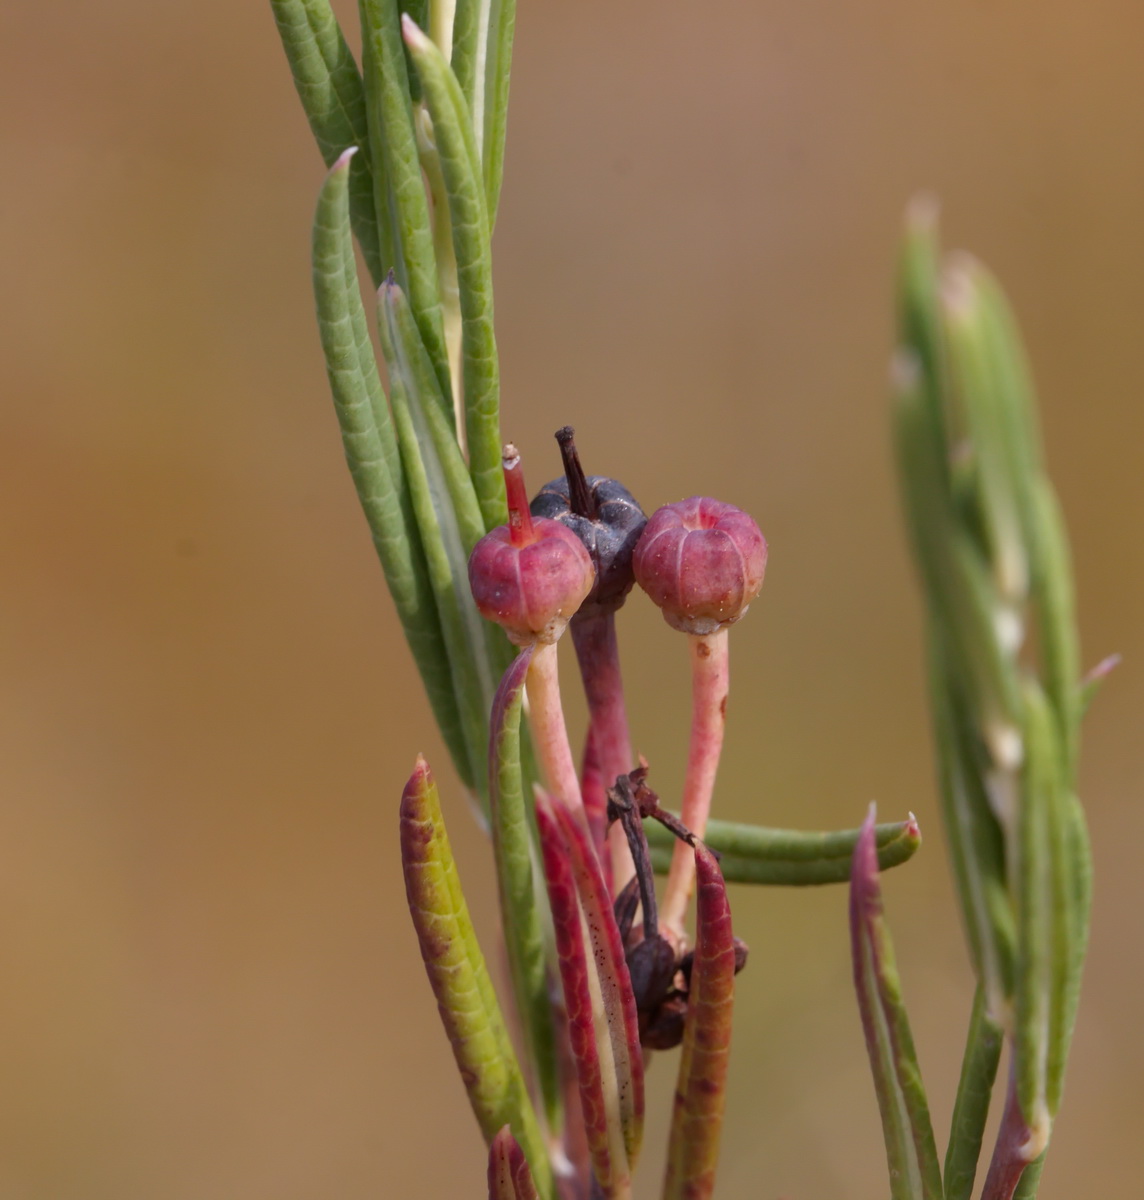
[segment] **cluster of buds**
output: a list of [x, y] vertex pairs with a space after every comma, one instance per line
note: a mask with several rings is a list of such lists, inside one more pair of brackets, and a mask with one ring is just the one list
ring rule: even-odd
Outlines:
[[[715, 856], [702, 842], [722, 744], [727, 692], [727, 628], [741, 618], [762, 587], [767, 544], [754, 521], [739, 508], [702, 497], [663, 506], [648, 519], [630, 492], [614, 479], [584, 475], [571, 427], [556, 433], [565, 470], [528, 504], [516, 447], [505, 446], [503, 464], [509, 519], [478, 542], [468, 559], [471, 591], [480, 614], [501, 625], [521, 653], [504, 679], [494, 706], [490, 779], [494, 840], [501, 839], [518, 787], [505, 727], [525, 692], [543, 783], [535, 809], [564, 999], [550, 1035], [562, 1041], [580, 1112], [566, 1118], [558, 1157], [571, 1165], [567, 1195], [628, 1196], [642, 1132], [644, 1054], [684, 1044], [675, 1113], [676, 1131], [668, 1194], [707, 1196], [713, 1183], [727, 1058], [733, 977], [746, 961], [746, 947], [732, 936], [724, 881]], [[695, 707], [681, 817], [665, 811], [646, 783], [647, 764], [634, 762], [622, 686], [614, 616], [637, 582], [691, 645]], [[555, 643], [570, 625], [589, 710], [589, 728], [579, 767], [570, 745], [560, 694]], [[662, 821], [678, 838], [661, 917], [643, 819]], [[699, 894], [693, 943], [683, 925], [697, 877]], [[521, 962], [527, 954], [510, 946], [510, 959]]]

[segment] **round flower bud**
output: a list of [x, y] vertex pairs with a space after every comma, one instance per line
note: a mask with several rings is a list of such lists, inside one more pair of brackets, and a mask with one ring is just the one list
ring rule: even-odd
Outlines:
[[532, 516], [557, 520], [573, 532], [587, 549], [596, 570], [596, 582], [580, 610], [583, 615], [603, 614], [619, 609], [635, 582], [632, 563], [634, 551], [647, 520], [642, 508], [627, 489], [616, 480], [602, 476], [585, 476], [574, 444], [572, 427], [565, 427], [556, 434], [567, 469], [565, 475], [547, 483], [531, 501]]
[[514, 644], [554, 643], [591, 589], [596, 576], [589, 553], [574, 534], [557, 521], [531, 518], [515, 448], [505, 447], [505, 470], [510, 512], [510, 524], [495, 528], [477, 543], [469, 558], [468, 569], [471, 591], [481, 615], [503, 626]]
[[663, 612], [665, 619], [673, 628], [703, 637], [738, 620], [761, 590], [767, 559], [767, 544], [755, 521], [740, 508], [708, 498], [695, 497], [659, 508], [649, 520], [635, 551], [633, 562], [636, 580]]

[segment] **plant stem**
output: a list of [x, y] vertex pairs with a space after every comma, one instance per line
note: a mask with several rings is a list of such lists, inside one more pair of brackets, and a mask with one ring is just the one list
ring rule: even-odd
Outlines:
[[1023, 1173], [1031, 1161], [1027, 1149], [1033, 1134], [1020, 1110], [1017, 1098], [1015, 1074], [1011, 1071], [1005, 1107], [987, 1177], [982, 1192], [981, 1200], [1012, 1200]]
[[[683, 824], [699, 838], [703, 838], [724, 737], [726, 703], [729, 686], [729, 630], [725, 627], [705, 636], [689, 635], [692, 670], [692, 721], [688, 762], [680, 816]], [[684, 919], [695, 876], [694, 852], [688, 845], [680, 841], [675, 846], [661, 910], [661, 924], [667, 937], [679, 940], [682, 936]]]
[[[633, 765], [631, 742], [625, 704], [616, 633], [614, 612], [573, 617], [570, 626], [589, 710], [594, 755], [603, 786], [584, 795], [585, 808], [598, 850], [603, 855], [607, 828], [606, 790], [615, 786], [617, 777], [630, 771]], [[623, 830], [617, 827], [609, 840], [613, 894], [617, 894], [634, 874], [634, 866]]]
[[532, 731], [536, 749], [549, 789], [563, 804], [583, 818], [583, 805], [578, 774], [574, 762], [563, 714], [559, 687], [557, 649], [556, 643], [545, 644], [537, 642], [529, 668], [526, 683]]

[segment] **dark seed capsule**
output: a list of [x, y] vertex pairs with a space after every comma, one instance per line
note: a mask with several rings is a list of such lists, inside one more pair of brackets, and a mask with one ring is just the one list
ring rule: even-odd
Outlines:
[[574, 533], [585, 546], [596, 568], [596, 583], [579, 611], [583, 616], [596, 615], [619, 609], [634, 583], [633, 554], [647, 519], [638, 503], [627, 489], [616, 480], [601, 476], [585, 476], [576, 450], [572, 427], [565, 427], [556, 434], [565, 466], [565, 475], [546, 484], [531, 502], [531, 515], [559, 521]]

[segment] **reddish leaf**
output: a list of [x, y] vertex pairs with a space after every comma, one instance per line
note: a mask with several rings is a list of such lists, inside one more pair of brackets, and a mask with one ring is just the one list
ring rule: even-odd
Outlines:
[[694, 845], [697, 880], [697, 931], [687, 1018], [674, 1103], [664, 1200], [705, 1200], [713, 1193], [724, 1107], [731, 1032], [735, 968], [735, 948], [725, 884], [715, 857], [701, 842]]

